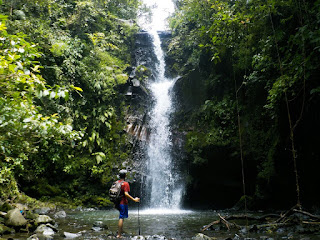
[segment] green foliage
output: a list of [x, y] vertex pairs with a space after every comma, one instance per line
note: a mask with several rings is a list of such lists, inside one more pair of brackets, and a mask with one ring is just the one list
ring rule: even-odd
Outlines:
[[[0, 166], [1, 186], [8, 185], [0, 191], [14, 190], [17, 194], [17, 178], [22, 188], [32, 193], [31, 187], [39, 177], [48, 181], [42, 193], [37, 193], [38, 197], [46, 191], [52, 192], [51, 196], [72, 197], [83, 196], [87, 188], [92, 188], [94, 192], [100, 194], [102, 188], [112, 180], [115, 168], [128, 158], [129, 147], [124, 132], [124, 102], [118, 90], [128, 79], [126, 70], [131, 60], [131, 49], [137, 27], [132, 21], [120, 19], [135, 18], [139, 1], [66, 1], [43, 0], [22, 2], [12, 1], [0, 7], [1, 12], [9, 17], [1, 16], [1, 46], [0, 73], [1, 77], [0, 88], [0, 132], [1, 162]], [[85, 183], [92, 181], [97, 185], [93, 188]], [[5, 30], [4, 18], [8, 19], [6, 23], [10, 32]], [[81, 187], [73, 185], [81, 182]], [[49, 186], [55, 186], [56, 191]]]
[[[189, 0], [179, 2], [179, 8], [171, 18], [170, 24], [173, 34], [167, 53], [168, 57], [175, 60], [170, 69], [178, 75], [187, 75], [192, 76], [192, 72], [199, 71], [202, 76], [198, 81], [204, 81], [208, 98], [201, 106], [193, 109], [179, 109], [181, 115], [185, 110], [186, 120], [180, 127], [184, 125], [184, 130], [188, 131], [186, 148], [189, 154], [190, 161], [201, 165], [205, 168], [208, 161], [206, 152], [218, 153], [217, 148], [227, 148], [233, 161], [239, 161], [239, 142], [238, 129], [241, 134], [244, 159], [257, 170], [256, 175], [250, 174], [248, 181], [257, 184], [250, 193], [260, 198], [267, 198], [268, 192], [262, 189], [269, 189], [272, 182], [278, 175], [277, 168], [282, 160], [278, 157], [280, 149], [291, 148], [284, 143], [289, 131], [282, 126], [288, 123], [285, 107], [285, 97], [289, 98], [289, 108], [293, 122], [298, 124], [306, 110], [313, 112], [308, 105], [319, 104], [318, 92], [319, 86], [318, 76], [319, 66], [319, 33], [318, 29], [320, 1], [308, 2], [302, 1], [294, 2], [289, 0], [281, 1], [238, 1], [216, 0], [203, 1]], [[239, 130], [235, 103], [239, 105]], [[187, 83], [179, 85], [185, 88], [191, 87]], [[218, 162], [223, 160], [213, 159]]]

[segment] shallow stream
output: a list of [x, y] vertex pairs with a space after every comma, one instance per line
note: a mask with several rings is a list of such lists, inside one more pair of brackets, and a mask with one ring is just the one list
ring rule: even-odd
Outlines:
[[[138, 218], [138, 210], [129, 209], [129, 218], [124, 221], [124, 228], [125, 236], [135, 236], [139, 235], [139, 228], [138, 219], [140, 221], [140, 234], [144, 236], [151, 236], [158, 235], [167, 237], [165, 238], [151, 238], [154, 239], [170, 239], [185, 240], [192, 239], [206, 225], [218, 219], [218, 212], [223, 216], [234, 214], [240, 214], [223, 211], [199, 211], [177, 210], [140, 210]], [[50, 239], [57, 240], [66, 239], [63, 235], [64, 232], [75, 233], [81, 232], [81, 236], [74, 239], [109, 239], [117, 233], [118, 213], [116, 210], [92, 210], [66, 212], [68, 216], [64, 219], [57, 220], [58, 226], [58, 233], [49, 237], [39, 239]], [[229, 239], [238, 240], [242, 239], [251, 240], [257, 239], [262, 240], [278, 240], [292, 239], [315, 240], [320, 240], [320, 232], [311, 234], [302, 234], [295, 230], [286, 230], [281, 228], [276, 231], [255, 232], [251, 233], [244, 229], [239, 231], [228, 230], [224, 227], [215, 226], [214, 229], [208, 230], [204, 232], [205, 235], [219, 239]], [[31, 234], [18, 234], [4, 237], [18, 240], [27, 239]], [[94, 224], [98, 221], [109, 228], [107, 229], [93, 229]], [[246, 225], [245, 221], [239, 224], [242, 225]], [[258, 212], [251, 215], [260, 215]], [[136, 239], [134, 238], [124, 238], [127, 239]]]

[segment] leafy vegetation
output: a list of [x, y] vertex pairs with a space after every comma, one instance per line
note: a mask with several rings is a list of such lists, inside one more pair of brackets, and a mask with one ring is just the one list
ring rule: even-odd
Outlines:
[[[108, 205], [108, 201], [96, 196], [105, 197], [107, 186], [114, 177], [114, 172], [124, 161], [128, 162], [130, 146], [124, 133], [124, 115], [125, 105], [119, 88], [126, 83], [128, 76], [126, 71], [131, 62], [132, 45], [137, 27], [131, 19], [135, 18], [139, 4], [137, 0], [96, 1], [42, 0], [40, 1], [2, 1], [0, 10], [2, 14], [1, 19], [0, 99], [1, 108], [0, 121], [0, 153], [1, 197], [6, 198], [12, 197], [21, 190], [32, 196], [46, 199], [52, 197], [73, 199], [77, 203]], [[92, 195], [92, 199], [84, 198], [86, 194]]]
[[[299, 187], [301, 183], [306, 200], [312, 196], [312, 192], [308, 192], [308, 184], [312, 184], [308, 175], [317, 175], [310, 166], [319, 165], [310, 159], [310, 155], [319, 158], [319, 152], [312, 139], [316, 139], [319, 128], [314, 121], [319, 103], [319, 96], [317, 92], [319, 85], [318, 77], [319, 65], [319, 45], [318, 26], [320, 1], [314, 1], [243, 1], [213, 0], [205, 1], [186, 0], [178, 2], [179, 8], [169, 22], [173, 32], [173, 37], [168, 47], [168, 58], [175, 63], [170, 66], [170, 71], [183, 77], [179, 88], [188, 88], [193, 87], [186, 81], [194, 72], [199, 72], [196, 80], [199, 87], [204, 86], [206, 99], [199, 108], [196, 103], [192, 111], [183, 104], [187, 96], [178, 96], [178, 101], [182, 107], [176, 116], [181, 128], [189, 131], [187, 135], [187, 148], [191, 165], [203, 170], [224, 160], [218, 158], [223, 148], [230, 154], [226, 157], [236, 164], [244, 159], [245, 176], [248, 194], [255, 197], [256, 202], [270, 200], [280, 203], [279, 196], [284, 196], [284, 205], [300, 202]], [[291, 186], [285, 191], [280, 190], [285, 186]], [[308, 123], [312, 123], [312, 127], [304, 127]], [[316, 201], [310, 201], [309, 205], [316, 204]], [[304, 131], [309, 132], [306, 138]], [[242, 174], [239, 170], [239, 181]]]

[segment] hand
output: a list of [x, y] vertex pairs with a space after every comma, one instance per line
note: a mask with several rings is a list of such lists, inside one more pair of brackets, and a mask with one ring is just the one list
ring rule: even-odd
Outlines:
[[140, 202], [140, 198], [137, 197], [135, 198], [134, 199], [135, 202]]

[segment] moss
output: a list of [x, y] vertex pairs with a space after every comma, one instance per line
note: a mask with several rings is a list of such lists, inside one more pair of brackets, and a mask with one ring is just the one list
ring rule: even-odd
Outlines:
[[111, 201], [105, 198], [98, 196], [93, 195], [93, 196], [86, 197], [83, 199], [83, 203], [88, 206], [103, 208], [109, 208], [114, 204]]
[[13, 230], [15, 229], [12, 229], [2, 224], [0, 224], [0, 235], [4, 234], [8, 234], [16, 232]]
[[13, 209], [13, 206], [8, 203], [9, 202], [4, 202], [0, 207], [0, 211], [7, 212], [8, 212], [8, 211]]

